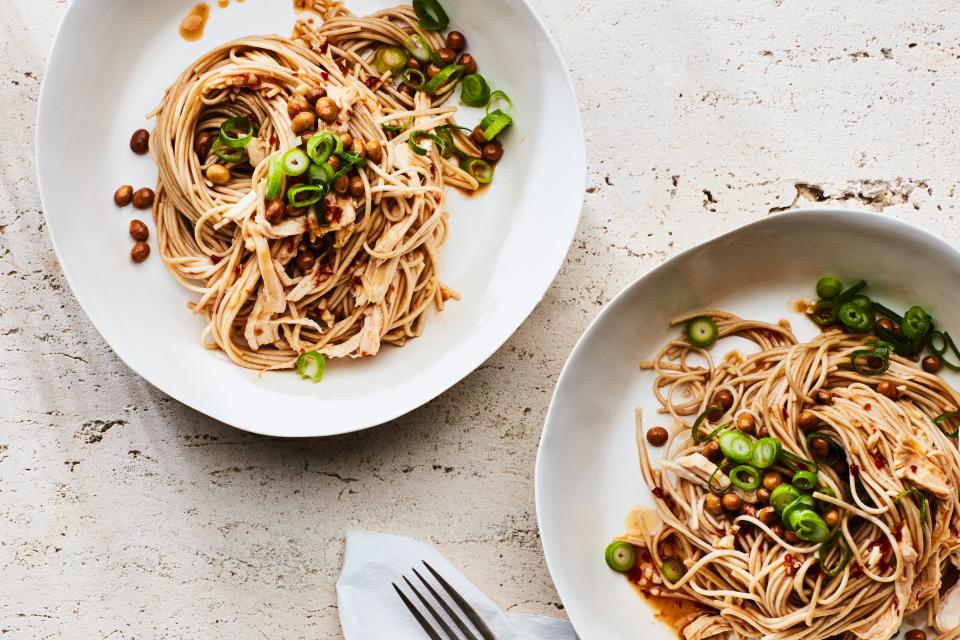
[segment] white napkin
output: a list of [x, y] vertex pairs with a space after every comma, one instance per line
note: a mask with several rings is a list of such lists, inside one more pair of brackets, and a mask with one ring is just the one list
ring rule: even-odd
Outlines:
[[425, 559], [441, 575], [470, 603], [487, 624], [498, 640], [576, 640], [577, 636], [568, 621], [555, 618], [504, 613], [457, 570], [431, 545], [409, 538], [363, 531], [350, 531], [347, 535], [344, 565], [337, 586], [339, 612], [345, 640], [424, 640], [427, 636], [395, 592], [391, 583], [396, 582], [412, 602], [419, 605], [427, 620], [433, 620], [403, 580], [404, 575], [439, 609], [412, 571], [414, 567], [433, 584], [438, 593], [445, 594], [422, 564]]

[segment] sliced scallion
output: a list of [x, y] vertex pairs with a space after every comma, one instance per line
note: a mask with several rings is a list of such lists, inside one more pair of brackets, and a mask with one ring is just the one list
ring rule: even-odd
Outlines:
[[491, 92], [489, 86], [484, 78], [477, 73], [464, 76], [461, 82], [461, 102], [469, 106], [476, 107], [483, 107], [487, 105], [490, 99]]
[[422, 72], [416, 69], [408, 68], [403, 71], [401, 75], [401, 82], [406, 85], [418, 91], [423, 90], [426, 83], [426, 78]]
[[223, 145], [218, 137], [214, 142], [210, 151], [220, 159], [230, 163], [238, 163], [243, 161], [246, 156], [245, 148], [231, 149]]
[[773, 465], [779, 456], [782, 446], [779, 440], [774, 437], [765, 437], [758, 440], [754, 445], [750, 461], [753, 466], [760, 469], [765, 469]]
[[275, 153], [268, 159], [268, 167], [265, 194], [266, 200], [271, 201], [276, 199], [280, 194], [282, 187], [284, 172], [282, 160], [280, 154]]
[[831, 277], [823, 277], [817, 282], [816, 289], [818, 297], [824, 300], [830, 300], [838, 296], [842, 291], [842, 284], [837, 278]]
[[287, 192], [287, 198], [290, 205], [296, 207], [306, 207], [317, 203], [324, 197], [325, 191], [321, 186], [305, 184], [301, 184], [290, 188]]
[[909, 496], [919, 499], [920, 503], [919, 510], [919, 514], [921, 522], [922, 530], [926, 531], [927, 507], [927, 498], [922, 492], [915, 488], [911, 488], [902, 492], [895, 497], [895, 502], [899, 503], [902, 498]]
[[444, 93], [453, 87], [459, 81], [463, 74], [465, 69], [463, 65], [452, 64], [445, 67], [424, 85], [423, 91], [431, 95], [440, 94]]
[[719, 436], [718, 441], [721, 450], [725, 457], [735, 462], [741, 463], [745, 463], [749, 461], [751, 457], [753, 449], [753, 443], [750, 438], [741, 432], [737, 431], [728, 431]]
[[325, 359], [323, 355], [317, 352], [308, 352], [300, 355], [297, 359], [295, 364], [295, 368], [302, 378], [311, 380], [315, 383], [319, 382], [322, 378], [325, 368]]
[[419, 34], [415, 33], [407, 38], [404, 44], [410, 55], [420, 62], [426, 64], [431, 60], [433, 51], [427, 40]]
[[463, 157], [460, 162], [460, 168], [465, 171], [481, 184], [487, 184], [492, 181], [494, 173], [494, 169], [492, 165], [480, 158], [474, 157]]
[[506, 93], [501, 90], [495, 90], [490, 95], [486, 107], [487, 114], [496, 107], [497, 102], [501, 102], [505, 103], [507, 110], [512, 110], [514, 105], [512, 101]]
[[407, 55], [403, 49], [393, 46], [382, 46], [376, 52], [374, 58], [374, 66], [381, 75], [389, 71], [395, 75], [403, 70], [406, 65]]
[[339, 154], [343, 152], [343, 142], [339, 137], [329, 131], [324, 131], [310, 138], [306, 147], [306, 152], [310, 159], [316, 164], [320, 165], [326, 162], [333, 153]]
[[696, 443], [701, 444], [708, 441], [730, 424], [721, 425], [705, 436], [700, 435], [700, 427], [704, 420], [708, 420], [710, 415], [718, 414], [722, 415], [724, 409], [719, 405], [710, 405], [696, 418], [691, 431], [691, 439]]
[[778, 513], [782, 513], [785, 508], [791, 503], [800, 497], [800, 492], [790, 484], [782, 483], [775, 488], [770, 494], [769, 503], [772, 508]]
[[747, 465], [740, 465], [735, 467], [729, 472], [728, 476], [732, 484], [744, 491], [752, 491], [756, 489], [760, 486], [761, 480], [759, 472], [754, 467]]
[[501, 110], [497, 109], [489, 113], [481, 120], [480, 127], [483, 133], [483, 137], [488, 141], [495, 139], [504, 129], [511, 125], [513, 121], [512, 117], [505, 113]]
[[[842, 532], [838, 530], [822, 545], [818, 551], [818, 559], [821, 569], [826, 576], [832, 578], [837, 576], [849, 562], [852, 556], [851, 551]], [[838, 541], [843, 544], [840, 553], [840, 558], [835, 566], [828, 567], [826, 563], [826, 559]]]
[[630, 571], [635, 565], [637, 556], [635, 547], [630, 543], [623, 541], [613, 541], [605, 549], [604, 557], [608, 566], [615, 571], [622, 573]]
[[449, 18], [445, 11], [437, 0], [412, 0], [412, 5], [419, 21], [420, 26], [426, 30], [431, 31], [440, 31], [446, 28], [449, 23]]
[[306, 172], [310, 165], [310, 161], [306, 153], [302, 149], [294, 147], [290, 149], [283, 155], [282, 162], [283, 171], [289, 176], [299, 176]]
[[445, 143], [440, 137], [433, 133], [421, 130], [417, 130], [410, 133], [408, 140], [408, 144], [411, 150], [418, 155], [424, 156], [429, 152], [426, 148], [419, 145], [418, 141], [426, 138], [431, 140], [435, 143], [440, 154], [443, 155], [446, 149]]
[[951, 419], [960, 417], [960, 412], [955, 411], [939, 414], [933, 421], [936, 426], [940, 427], [943, 432], [947, 437], [956, 439], [958, 436], [958, 430], [956, 429], [950, 431], [944, 428], [944, 424]]
[[706, 349], [712, 346], [718, 338], [718, 329], [714, 320], [707, 316], [698, 316], [687, 321], [684, 328], [684, 332], [688, 340], [696, 347]]
[[817, 483], [818, 479], [818, 475], [813, 472], [802, 470], [795, 473], [791, 481], [792, 485], [802, 492], [808, 492], [813, 490]]
[[669, 558], [664, 560], [661, 569], [662, 576], [671, 583], [676, 583], [683, 578], [686, 572], [686, 567], [681, 561], [675, 558]]
[[238, 116], [226, 120], [221, 124], [219, 132], [219, 140], [222, 146], [232, 149], [242, 149], [249, 143], [253, 136], [255, 128], [250, 119], [244, 116]]

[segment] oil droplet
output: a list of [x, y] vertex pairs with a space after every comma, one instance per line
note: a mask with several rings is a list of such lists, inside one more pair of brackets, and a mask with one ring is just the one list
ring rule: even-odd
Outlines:
[[210, 9], [208, 3], [202, 2], [195, 5], [181, 22], [179, 30], [180, 36], [187, 41], [194, 41], [198, 40], [202, 37], [209, 14]]
[[227, 8], [229, 5], [230, 0], [218, 0], [218, 7], [222, 9]]

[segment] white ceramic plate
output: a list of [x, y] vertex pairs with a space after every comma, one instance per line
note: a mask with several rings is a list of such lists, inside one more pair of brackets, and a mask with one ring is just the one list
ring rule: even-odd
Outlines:
[[[321, 385], [308, 384], [289, 372], [260, 376], [232, 365], [221, 354], [203, 349], [198, 341], [204, 322], [186, 311], [190, 294], [168, 274], [157, 254], [151, 219], [152, 256], [139, 266], [129, 260], [128, 220], [151, 217], [131, 208], [117, 209], [112, 202], [113, 191], [122, 184], [154, 187], [157, 172], [149, 157], [132, 155], [127, 144], [134, 129], [153, 126], [143, 118], [160, 100], [164, 90], [189, 63], [216, 44], [253, 33], [290, 33], [295, 18], [290, 0], [251, 0], [219, 10], [213, 1], [205, 36], [196, 43], [178, 37], [178, 26], [193, 0], [122, 2], [111, 0], [74, 0], [69, 6], [54, 43], [42, 89], [38, 115], [37, 164], [45, 215], [61, 265], [82, 307], [107, 342], [132, 369], [171, 396], [219, 420], [249, 431], [280, 436], [333, 435], [379, 424], [425, 404], [468, 374], [503, 344], [539, 302], [563, 262], [578, 222], [585, 179], [585, 153], [578, 106], [563, 61], [547, 31], [523, 0], [443, 0], [453, 26], [462, 30], [486, 78], [514, 98], [516, 123], [506, 142], [507, 151], [491, 187], [474, 199], [450, 194], [450, 235], [442, 253], [441, 277], [464, 297], [429, 319], [423, 336], [401, 349], [387, 347], [374, 359], [332, 362]], [[360, 15], [401, 2], [349, 0], [348, 6]], [[478, 110], [459, 117], [467, 125], [479, 119]]]
[[[667, 326], [670, 318], [680, 313], [705, 308], [721, 308], [745, 317], [771, 321], [788, 318], [799, 340], [812, 338], [818, 330], [793, 307], [794, 300], [814, 297], [816, 279], [829, 272], [849, 283], [862, 277], [868, 281], [870, 296], [901, 309], [919, 303], [940, 319], [960, 319], [960, 299], [955, 295], [960, 276], [960, 253], [929, 233], [881, 215], [841, 211], [803, 211], [771, 216], [678, 255], [629, 285], [606, 306], [580, 339], [562, 371], [548, 413], [538, 455], [536, 473], [537, 512], [544, 551], [556, 588], [580, 637], [586, 640], [635, 637], [641, 627], [647, 640], [675, 640], [677, 634], [655, 619], [653, 611], [623, 577], [609, 570], [603, 560], [603, 549], [614, 536], [624, 533], [626, 515], [634, 505], [654, 505], [640, 475], [635, 440], [634, 408], [642, 406], [646, 425], [655, 425], [657, 404], [652, 392], [653, 373], [639, 371], [638, 362], [651, 358], [678, 329]], [[955, 387], [958, 377], [947, 374]]]

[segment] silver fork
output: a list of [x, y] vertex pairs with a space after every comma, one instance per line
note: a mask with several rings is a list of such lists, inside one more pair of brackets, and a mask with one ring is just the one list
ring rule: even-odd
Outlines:
[[[459, 636], [454, 632], [430, 602], [407, 577], [403, 576], [404, 581], [436, 622], [432, 625], [395, 582], [392, 585], [400, 598], [420, 625], [432, 640], [444, 640], [437, 628], [443, 632], [449, 640], [461, 640]], [[423, 564], [461, 612], [470, 622], [483, 640], [496, 640], [495, 636], [470, 604], [427, 562], [423, 560]], [[411, 568], [414, 574], [467, 640], [480, 640], [465, 621], [420, 573], [416, 568]]]

